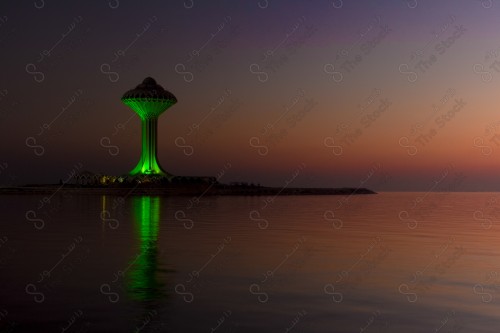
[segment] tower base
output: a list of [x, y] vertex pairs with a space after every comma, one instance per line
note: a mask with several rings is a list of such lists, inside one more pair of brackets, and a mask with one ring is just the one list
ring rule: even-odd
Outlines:
[[149, 168], [145, 168], [145, 166], [144, 165], [139, 163], [129, 174], [131, 176], [157, 176], [166, 177], [169, 181], [173, 179], [175, 176], [167, 172], [162, 169], [157, 165], [158, 168], [153, 169]]

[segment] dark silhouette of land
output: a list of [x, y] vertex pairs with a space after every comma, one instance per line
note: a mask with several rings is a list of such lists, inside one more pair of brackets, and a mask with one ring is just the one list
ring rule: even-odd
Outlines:
[[245, 183], [238, 183], [224, 184], [216, 182], [205, 182], [192, 180], [190, 183], [186, 182], [178, 183], [173, 182], [164, 184], [160, 183], [113, 184], [109, 185], [102, 185], [91, 184], [87, 185], [71, 184], [30, 184], [25, 186], [0, 188], [0, 194], [52, 194], [56, 192], [84, 194], [142, 195], [160, 195], [173, 196], [228, 195], [258, 196], [285, 195], [341, 195], [364, 194], [375, 194], [377, 193], [366, 188], [309, 188], [289, 187], [285, 186], [281, 187], [269, 187]]

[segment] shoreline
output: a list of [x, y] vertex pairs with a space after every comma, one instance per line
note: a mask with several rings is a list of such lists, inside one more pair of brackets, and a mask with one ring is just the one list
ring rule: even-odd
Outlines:
[[70, 185], [42, 185], [11, 187], [0, 187], [0, 195], [4, 194], [22, 194], [31, 195], [49, 194], [53, 195], [59, 192], [63, 193], [80, 194], [96, 194], [119, 195], [150, 195], [173, 196], [187, 196], [208, 195], [231, 196], [229, 195], [248, 196], [289, 195], [349, 195], [378, 194], [368, 188], [303, 188], [269, 187], [234, 186], [218, 184], [217, 185], [193, 186], [147, 186], [125, 187], [85, 187]]

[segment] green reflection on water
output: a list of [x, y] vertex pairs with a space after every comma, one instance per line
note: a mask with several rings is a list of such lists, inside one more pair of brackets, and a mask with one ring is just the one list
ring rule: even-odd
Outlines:
[[134, 222], [138, 233], [139, 247], [140, 251], [132, 261], [132, 266], [127, 277], [127, 287], [130, 297], [135, 300], [152, 300], [161, 298], [166, 296], [163, 291], [164, 283], [159, 282], [158, 273], [158, 266], [159, 262], [158, 247], [157, 243], [159, 230], [160, 212], [160, 197], [141, 196], [143, 197], [132, 197], [132, 205]]

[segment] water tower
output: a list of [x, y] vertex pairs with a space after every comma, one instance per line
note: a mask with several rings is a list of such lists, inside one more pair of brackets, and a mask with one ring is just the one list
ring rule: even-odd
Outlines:
[[123, 103], [128, 106], [139, 115], [142, 123], [142, 149], [140, 161], [137, 165], [130, 173], [130, 175], [159, 175], [168, 177], [169, 179], [173, 176], [162, 169], [157, 160], [157, 126], [158, 118], [164, 111], [177, 102], [176, 97], [161, 86], [157, 84], [153, 78], [147, 77], [144, 81], [135, 88], [126, 92], [121, 99]]

